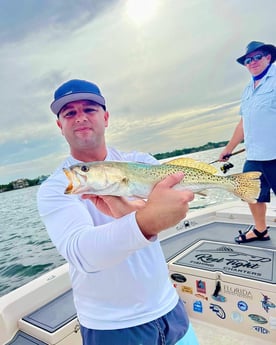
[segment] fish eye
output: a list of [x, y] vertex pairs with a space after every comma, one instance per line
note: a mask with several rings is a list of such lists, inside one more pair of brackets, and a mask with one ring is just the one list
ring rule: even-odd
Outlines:
[[81, 166], [81, 171], [86, 172], [90, 171], [89, 170], [89, 167], [85, 165]]

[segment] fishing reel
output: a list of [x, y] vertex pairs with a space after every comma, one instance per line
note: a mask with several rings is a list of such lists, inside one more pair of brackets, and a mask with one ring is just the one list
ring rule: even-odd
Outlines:
[[228, 162], [224, 164], [220, 167], [220, 170], [225, 174], [229, 170], [235, 166], [231, 163], [229, 162]]

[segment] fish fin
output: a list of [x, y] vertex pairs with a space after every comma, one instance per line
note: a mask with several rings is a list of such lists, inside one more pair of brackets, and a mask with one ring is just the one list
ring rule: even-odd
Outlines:
[[202, 191], [199, 191], [194, 193], [197, 194], [201, 196], [207, 197], [207, 193], [206, 193]]
[[63, 170], [68, 180], [68, 185], [65, 190], [64, 193], [65, 194], [72, 194], [73, 188], [73, 183], [72, 174], [70, 170], [65, 168], [63, 168]]
[[260, 180], [261, 172], [255, 171], [251, 171], [253, 172], [248, 172], [235, 174], [224, 177], [230, 180], [231, 180], [233, 187], [232, 191], [236, 196], [245, 201], [249, 203], [256, 203], [260, 193], [260, 184], [261, 184]]
[[216, 168], [211, 165], [204, 162], [198, 161], [194, 159], [185, 157], [187, 158], [177, 158], [164, 163], [162, 164], [171, 165], [176, 165], [186, 167], [195, 168], [214, 175], [215, 174], [218, 172]]
[[129, 181], [129, 177], [128, 179], [125, 175], [121, 180], [122, 183], [128, 185]]

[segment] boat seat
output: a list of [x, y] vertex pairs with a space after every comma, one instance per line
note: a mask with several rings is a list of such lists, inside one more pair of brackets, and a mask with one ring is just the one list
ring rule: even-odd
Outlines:
[[67, 337], [76, 339], [72, 342], [77, 345], [80, 339], [79, 324], [77, 319], [77, 315], [73, 300], [72, 288], [44, 305], [20, 319], [18, 323], [19, 329], [20, 331], [33, 337], [42, 342], [24, 342], [10, 343], [13, 344], [27, 345], [32, 344], [57, 344], [62, 341]]
[[15, 336], [7, 345], [46, 345], [46, 343], [32, 337], [21, 331], [18, 331]]
[[75, 307], [73, 302], [72, 289], [71, 289], [56, 298], [33, 312], [23, 317], [22, 320], [23, 320], [48, 332], [52, 333], [56, 331], [75, 318], [76, 318], [76, 312]]

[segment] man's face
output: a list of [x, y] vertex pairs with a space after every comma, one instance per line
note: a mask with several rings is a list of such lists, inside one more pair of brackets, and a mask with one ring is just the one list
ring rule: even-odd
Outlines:
[[81, 100], [68, 103], [61, 109], [57, 123], [70, 146], [74, 150], [79, 150], [87, 148], [96, 148], [104, 142], [104, 137], [105, 129], [108, 125], [109, 114], [99, 104], [85, 100]]
[[262, 73], [268, 65], [269, 64], [271, 59], [271, 55], [270, 54], [266, 55], [261, 51], [255, 51], [247, 55], [246, 56], [245, 63], [244, 63], [247, 68], [251, 74], [252, 76], [256, 76]]

